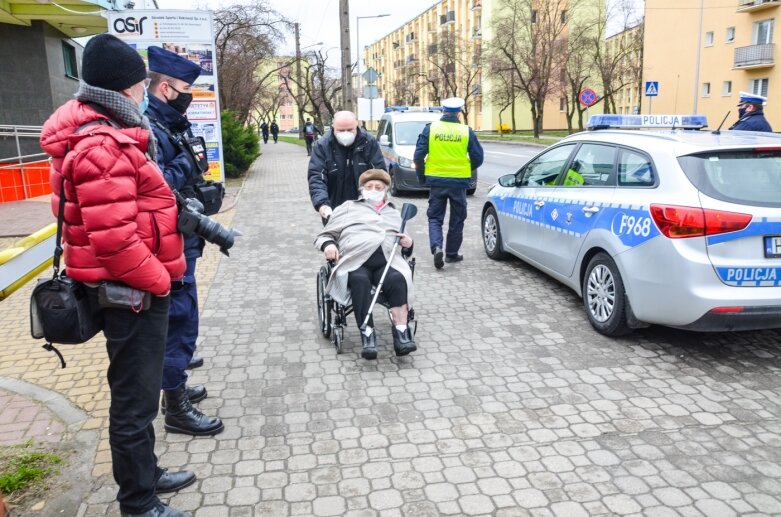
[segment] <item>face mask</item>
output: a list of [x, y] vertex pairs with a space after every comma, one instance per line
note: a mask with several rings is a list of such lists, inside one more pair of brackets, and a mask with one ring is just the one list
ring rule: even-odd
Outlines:
[[343, 146], [347, 147], [351, 146], [354, 142], [356, 137], [355, 133], [348, 131], [342, 132], [336, 132], [335, 135], [338, 142]]
[[145, 85], [144, 89], [144, 93], [143, 98], [139, 106], [139, 110], [142, 115], [144, 114], [147, 109], [149, 105], [149, 100], [147, 88]]
[[742, 107], [738, 109], [738, 112], [739, 118], [743, 118], [746, 112], [746, 108], [744, 107]]
[[363, 190], [363, 198], [375, 205], [379, 204], [380, 202], [384, 200], [385, 196], [385, 191], [367, 190]]
[[169, 105], [180, 113], [184, 115], [187, 110], [193, 99], [193, 95], [190, 93], [185, 93], [175, 89], [174, 87], [169, 85], [171, 89], [178, 93], [178, 95], [175, 99], [167, 101]]

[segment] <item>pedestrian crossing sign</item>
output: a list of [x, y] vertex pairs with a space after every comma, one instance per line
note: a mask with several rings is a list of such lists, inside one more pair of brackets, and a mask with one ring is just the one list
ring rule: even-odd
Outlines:
[[645, 84], [645, 96], [651, 97], [658, 96], [659, 85], [658, 81], [647, 81]]

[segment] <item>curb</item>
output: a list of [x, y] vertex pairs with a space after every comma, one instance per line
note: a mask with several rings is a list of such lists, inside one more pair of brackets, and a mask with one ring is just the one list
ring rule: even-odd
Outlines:
[[93, 480], [91, 473], [99, 437], [97, 431], [81, 430], [88, 418], [87, 414], [73, 404], [61, 394], [21, 380], [0, 376], [0, 389], [31, 398], [42, 405], [65, 424], [65, 430], [60, 446], [63, 450], [72, 452], [66, 466], [57, 477], [67, 480], [67, 487], [58, 493], [51, 493], [46, 501], [46, 506], [39, 515], [45, 516], [83, 515], [86, 508], [83, 502], [92, 490]]

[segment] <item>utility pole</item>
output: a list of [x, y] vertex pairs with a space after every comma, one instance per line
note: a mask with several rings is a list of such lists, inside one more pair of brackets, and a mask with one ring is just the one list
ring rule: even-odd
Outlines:
[[298, 135], [299, 140], [303, 138], [303, 108], [302, 97], [301, 56], [300, 44], [299, 23], [297, 21], [294, 25], [295, 29], [296, 63], [297, 89], [296, 101], [299, 121], [298, 128], [299, 128]]
[[340, 8], [341, 54], [341, 73], [343, 101], [342, 109], [355, 112], [353, 105], [352, 76], [352, 69], [350, 39], [349, 16], [349, 0], [340, 0]]

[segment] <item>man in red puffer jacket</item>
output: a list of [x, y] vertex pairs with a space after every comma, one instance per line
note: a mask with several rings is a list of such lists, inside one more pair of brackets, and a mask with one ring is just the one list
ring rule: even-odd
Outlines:
[[[41, 133], [41, 147], [52, 156], [51, 181], [54, 194], [51, 201], [55, 216], [59, 210], [60, 195], [65, 197], [63, 241], [65, 263], [69, 277], [85, 283], [93, 309], [101, 320], [110, 362], [107, 375], [111, 394], [109, 434], [115, 480], [119, 486], [118, 499], [122, 516], [179, 517], [187, 515], [161, 503], [155, 492], [176, 490], [195, 481], [193, 472], [168, 473], [157, 466], [153, 423], [158, 407], [167, 330], [170, 281], [182, 278], [185, 268], [182, 237], [177, 230], [178, 206], [154, 159], [155, 143], [144, 116], [147, 80], [145, 64], [137, 52], [114, 36], [103, 34], [92, 38], [84, 49], [82, 67], [83, 81], [75, 98], [58, 109], [46, 122]], [[151, 308], [140, 312], [98, 306], [97, 286], [103, 281], [120, 282], [152, 294]]]

